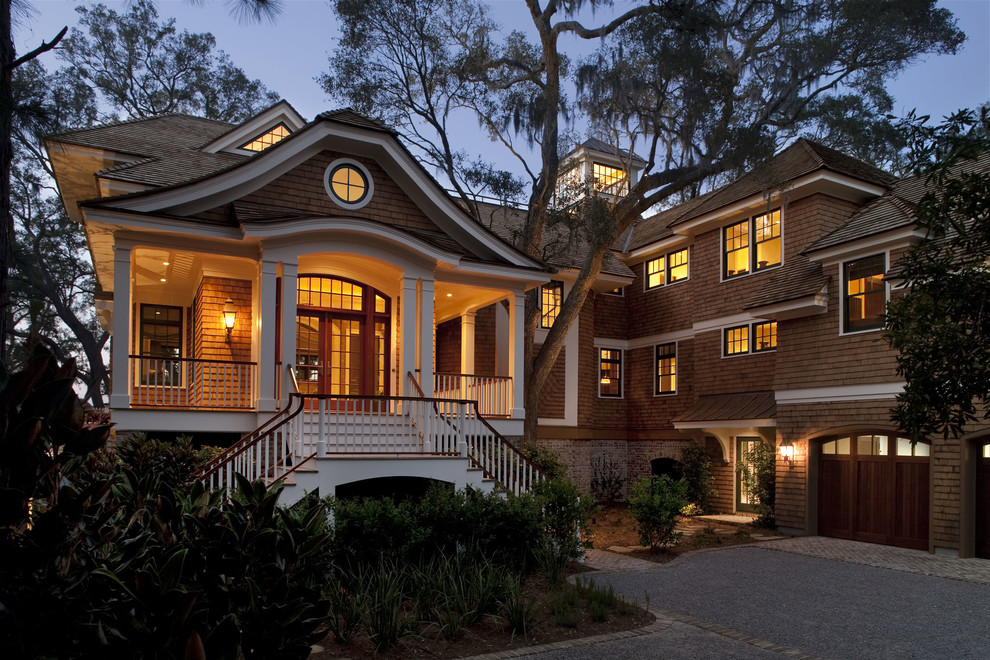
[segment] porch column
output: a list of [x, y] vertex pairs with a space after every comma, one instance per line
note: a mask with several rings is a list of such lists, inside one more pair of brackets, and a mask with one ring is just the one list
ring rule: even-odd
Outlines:
[[257, 361], [259, 371], [257, 401], [258, 412], [267, 412], [276, 410], [276, 399], [278, 395], [275, 390], [277, 381], [275, 372], [276, 340], [276, 308], [277, 262], [262, 260], [261, 265], [261, 276], [259, 309], [256, 325], [258, 336], [258, 350]]
[[475, 374], [475, 343], [476, 311], [469, 311], [461, 316], [461, 352], [460, 373], [465, 374]]
[[509, 375], [512, 379], [513, 388], [511, 417], [517, 419], [525, 417], [524, 376], [525, 352], [524, 347], [525, 325], [525, 292], [515, 292], [509, 306]]
[[[296, 338], [297, 276], [298, 264], [282, 262], [282, 288], [281, 292], [282, 310], [280, 340], [281, 338], [281, 372], [282, 386], [280, 394], [280, 401], [283, 408], [288, 405], [289, 395], [293, 389], [288, 370], [288, 365], [295, 367], [296, 355]], [[274, 298], [272, 303], [274, 307]]]
[[130, 377], [131, 367], [129, 357], [131, 343], [129, 335], [131, 319], [130, 282], [131, 256], [132, 245], [117, 242], [114, 249], [114, 274], [113, 278], [114, 288], [111, 355], [112, 363], [110, 408], [128, 408], [130, 403], [131, 387]]
[[419, 307], [420, 333], [419, 352], [420, 384], [426, 397], [432, 397], [434, 393], [434, 340], [435, 336], [434, 313], [434, 281], [422, 279], [421, 284], [421, 298]]
[[416, 370], [417, 288], [417, 278], [404, 277], [401, 298], [401, 332], [400, 336], [401, 356], [400, 390], [404, 396], [417, 396], [418, 394], [412, 386], [407, 375], [411, 373], [417, 377]]

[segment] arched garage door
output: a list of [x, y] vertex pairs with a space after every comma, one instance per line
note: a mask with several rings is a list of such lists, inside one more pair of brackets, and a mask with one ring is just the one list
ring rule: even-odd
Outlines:
[[824, 441], [819, 448], [819, 486], [818, 511], [819, 531], [820, 535], [927, 550], [929, 542], [930, 445], [920, 442], [913, 446], [909, 439], [881, 434], [855, 434]]

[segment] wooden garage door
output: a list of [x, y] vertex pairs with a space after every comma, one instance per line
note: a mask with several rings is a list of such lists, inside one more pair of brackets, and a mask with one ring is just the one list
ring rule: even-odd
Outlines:
[[818, 510], [820, 535], [928, 550], [930, 445], [920, 442], [913, 447], [909, 439], [881, 434], [858, 434], [828, 440], [820, 445]]
[[976, 487], [976, 556], [990, 560], [990, 443], [981, 447], [977, 462]]

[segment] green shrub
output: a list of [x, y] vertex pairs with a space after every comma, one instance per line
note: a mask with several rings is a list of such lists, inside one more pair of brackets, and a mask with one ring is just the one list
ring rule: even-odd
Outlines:
[[591, 462], [592, 476], [590, 485], [591, 493], [597, 504], [602, 505], [612, 505], [622, 500], [625, 482], [617, 462], [601, 457]]
[[577, 559], [582, 556], [582, 545], [579, 531], [585, 527], [594, 510], [595, 506], [591, 499], [581, 494], [580, 490], [571, 482], [565, 479], [556, 480], [541, 480], [534, 485], [533, 493], [541, 509], [547, 542], [551, 543], [565, 560]]
[[527, 444], [522, 447], [521, 451], [525, 458], [542, 471], [545, 478], [552, 480], [565, 479], [568, 465], [560, 456], [557, 452], [550, 448], [539, 444]]
[[707, 452], [700, 444], [692, 443], [685, 447], [681, 459], [683, 471], [682, 479], [685, 485], [685, 494], [688, 502], [696, 506], [698, 513], [703, 514], [711, 513], [713, 509], [713, 502], [718, 494], [714, 486], [714, 479], [711, 473], [711, 463]]
[[535, 623], [535, 601], [524, 596], [521, 584], [517, 580], [509, 584], [508, 590], [499, 607], [500, 614], [510, 628], [513, 634], [527, 635]]
[[650, 476], [642, 479], [634, 483], [629, 500], [630, 509], [637, 522], [641, 543], [650, 547], [654, 552], [667, 546], [676, 544], [681, 534], [674, 531], [679, 512], [686, 504], [684, 483], [672, 480], [669, 476]]

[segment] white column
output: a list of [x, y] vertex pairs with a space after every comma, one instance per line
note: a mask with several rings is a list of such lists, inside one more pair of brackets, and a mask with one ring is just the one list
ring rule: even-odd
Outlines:
[[276, 314], [277, 263], [272, 261], [261, 261], [260, 296], [256, 326], [258, 337], [258, 354], [256, 358], [259, 372], [258, 377], [257, 408], [259, 412], [275, 411], [276, 405], [276, 372], [275, 357], [277, 352], [276, 341]]
[[297, 276], [298, 264], [292, 263], [282, 263], [281, 314], [281, 372], [282, 386], [280, 396], [280, 401], [283, 408], [288, 405], [289, 395], [292, 390], [291, 379], [288, 369], [288, 364], [295, 366], [296, 356], [296, 340]]
[[401, 391], [404, 396], [417, 396], [418, 394], [411, 385], [407, 374], [412, 373], [415, 377], [416, 363], [417, 305], [417, 279], [410, 277], [404, 277], [401, 298], [401, 324], [400, 343], [401, 371], [400, 375]]
[[509, 325], [510, 329], [509, 346], [509, 375], [512, 379], [513, 388], [511, 417], [516, 419], [525, 417], [524, 401], [524, 372], [525, 356], [524, 347], [525, 325], [525, 292], [516, 292], [510, 302], [509, 311]]
[[465, 374], [475, 374], [475, 345], [476, 311], [469, 311], [461, 316], [461, 352], [460, 373]]
[[420, 385], [426, 397], [432, 397], [434, 393], [434, 340], [435, 336], [434, 317], [434, 280], [421, 280], [419, 315], [419, 353]]
[[130, 403], [131, 385], [130, 373], [131, 367], [129, 356], [131, 343], [130, 333], [131, 321], [131, 294], [130, 290], [131, 246], [117, 243], [114, 252], [114, 274], [113, 278], [114, 288], [112, 334], [112, 385], [110, 399], [110, 408], [128, 408]]

